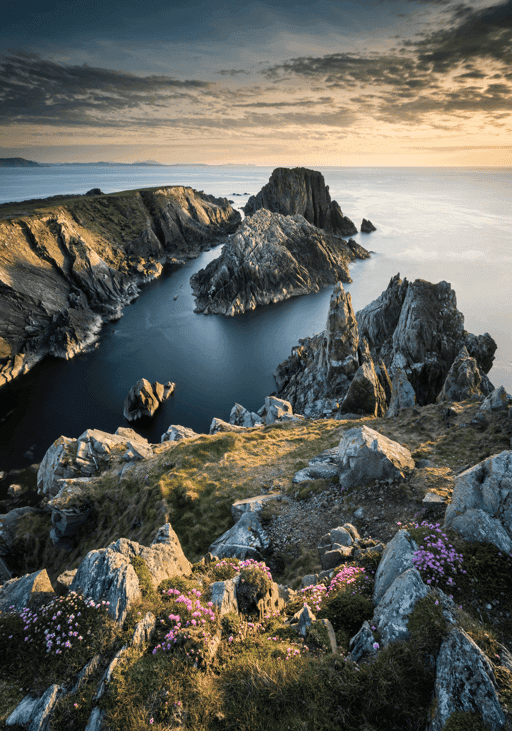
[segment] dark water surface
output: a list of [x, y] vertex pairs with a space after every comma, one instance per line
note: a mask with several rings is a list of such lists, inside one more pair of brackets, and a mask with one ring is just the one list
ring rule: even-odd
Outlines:
[[[75, 438], [89, 427], [113, 432], [119, 425], [128, 425], [122, 416], [123, 402], [131, 386], [141, 377], [162, 382], [176, 381], [176, 392], [147, 426], [135, 421], [135, 428], [155, 443], [170, 424], [182, 424], [201, 432], [207, 431], [214, 415], [226, 420], [235, 401], [254, 411], [275, 388], [272, 373], [299, 339], [324, 329], [331, 288], [231, 318], [194, 314], [189, 277], [221, 253], [215, 248], [181, 268], [145, 286], [139, 299], [124, 310], [123, 319], [103, 327], [98, 349], [69, 361], [48, 360], [0, 391], [0, 459], [0, 470], [28, 463], [22, 454], [35, 443], [35, 461], [39, 461], [52, 441], [62, 434]], [[378, 231], [353, 237], [374, 253], [371, 259], [351, 266], [352, 285], [348, 285], [356, 311], [379, 295], [394, 274], [436, 282], [444, 279], [452, 284], [468, 330], [476, 334], [490, 332], [499, 346], [489, 378], [512, 393], [512, 221], [510, 213], [511, 169], [355, 168], [323, 169], [332, 196], [359, 228], [363, 216], [372, 220]], [[85, 191], [97, 185], [106, 192], [146, 186], [185, 184], [218, 196], [257, 192], [269, 178], [270, 168], [55, 168], [0, 170], [0, 201]], [[233, 199], [239, 207], [247, 201], [246, 194]]]

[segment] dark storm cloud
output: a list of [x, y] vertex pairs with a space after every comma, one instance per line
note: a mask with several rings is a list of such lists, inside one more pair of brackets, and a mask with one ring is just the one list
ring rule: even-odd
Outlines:
[[[267, 68], [264, 73], [274, 81], [297, 77], [324, 84], [322, 88], [346, 90], [368, 87], [375, 89], [374, 106], [380, 110], [379, 118], [398, 118], [411, 120], [429, 111], [456, 112], [463, 109], [494, 111], [510, 110], [512, 90], [508, 83], [512, 61], [512, 0], [508, 1], [483, 10], [472, 9], [467, 6], [456, 6], [447, 27], [403, 43], [391, 52], [362, 55], [355, 53], [338, 53], [321, 56], [298, 57]], [[467, 80], [485, 80], [489, 73], [489, 79], [501, 80], [501, 84], [488, 85], [486, 89], [469, 89], [464, 85]], [[447, 88], [457, 82], [459, 88], [453, 92]], [[401, 103], [404, 97], [412, 100], [406, 105]], [[493, 69], [487, 73], [486, 67]]]
[[145, 105], [164, 106], [171, 100], [194, 98], [197, 93], [206, 93], [212, 84], [197, 80], [180, 81], [164, 75], [154, 75], [143, 77], [132, 74], [87, 66], [72, 66], [43, 59], [35, 54], [20, 52], [0, 58], [0, 100], [3, 120], [58, 124], [65, 122], [90, 124], [92, 119], [97, 115], [141, 107]]

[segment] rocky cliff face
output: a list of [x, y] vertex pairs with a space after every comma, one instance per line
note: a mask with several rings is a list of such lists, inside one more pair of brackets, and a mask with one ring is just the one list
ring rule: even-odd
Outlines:
[[464, 331], [464, 315], [457, 309], [456, 296], [449, 283], [443, 281], [435, 284], [420, 279], [410, 282], [396, 274], [380, 297], [356, 314], [360, 333], [367, 338], [373, 355], [382, 359], [392, 375], [400, 368], [404, 369], [415, 391], [418, 404], [433, 403], [442, 388], [451, 367], [464, 345], [476, 360], [479, 369], [485, 374], [490, 370], [497, 345], [489, 334], [476, 336]]
[[357, 229], [351, 220], [344, 216], [337, 202], [330, 199], [329, 188], [325, 184], [324, 177], [320, 172], [302, 168], [278, 168], [273, 171], [269, 181], [256, 196], [251, 196], [243, 210], [247, 216], [251, 215], [262, 208], [285, 215], [300, 214], [309, 222], [318, 227], [332, 233], [343, 236], [349, 236], [357, 233]]
[[390, 402], [391, 393], [388, 371], [392, 376], [401, 369], [414, 389], [417, 403], [421, 405], [435, 402], [455, 360], [464, 346], [475, 360], [480, 372], [481, 392], [486, 395], [494, 388], [485, 375], [492, 365], [496, 344], [489, 334], [476, 336], [464, 331], [464, 316], [457, 310], [455, 293], [447, 282], [433, 284], [420, 279], [410, 283], [397, 275], [391, 281], [387, 289], [373, 302], [354, 316], [349, 295], [345, 294], [340, 284], [336, 285], [331, 301], [326, 330], [315, 336], [301, 340], [288, 359], [279, 365], [274, 374], [278, 387], [278, 396], [291, 402], [294, 411], [308, 416], [335, 411], [381, 414]]
[[172, 187], [105, 195], [77, 197], [60, 205], [54, 201], [48, 207], [43, 200], [39, 209], [32, 214], [12, 216], [0, 221], [0, 385], [25, 372], [46, 354], [69, 358], [87, 347], [95, 338], [104, 321], [120, 318], [123, 307], [138, 295], [137, 283], [159, 276], [164, 262], [176, 262], [195, 257], [216, 238], [234, 230], [240, 221], [240, 216], [225, 199], [218, 199], [185, 187]]
[[349, 282], [348, 263], [357, 259], [368, 258], [369, 254], [365, 249], [321, 230], [308, 222], [300, 215], [287, 216], [261, 209], [252, 216], [246, 219], [229, 243], [224, 246], [221, 256], [191, 278], [192, 289], [196, 298], [196, 313], [234, 315], [261, 305], [316, 291], [322, 286], [339, 280]]

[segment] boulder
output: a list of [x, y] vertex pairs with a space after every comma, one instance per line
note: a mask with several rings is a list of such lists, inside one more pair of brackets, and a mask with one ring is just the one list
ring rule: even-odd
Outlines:
[[378, 649], [374, 647], [375, 639], [369, 623], [366, 619], [361, 628], [355, 636], [351, 638], [349, 642], [350, 658], [352, 661], [357, 663], [375, 654]]
[[241, 432], [245, 431], [245, 427], [237, 426], [224, 421], [214, 416], [210, 426], [209, 434], [214, 434], [224, 432]]
[[419, 571], [414, 568], [409, 568], [397, 577], [378, 602], [372, 621], [381, 637], [381, 644], [385, 646], [394, 641], [407, 639], [410, 634], [407, 628], [409, 617], [418, 601], [426, 596], [431, 590], [423, 583]]
[[77, 478], [75, 479], [63, 479], [56, 481], [60, 491], [47, 503], [47, 509], [51, 510], [52, 529], [50, 533], [50, 537], [54, 545], [68, 550], [74, 547], [74, 539], [77, 532], [87, 520], [90, 514], [90, 500], [87, 488], [90, 478]]
[[155, 631], [156, 625], [156, 616], [149, 610], [140, 621], [135, 626], [132, 638], [130, 643], [132, 647], [140, 649], [148, 645]]
[[416, 404], [416, 396], [414, 390], [408, 380], [405, 371], [398, 367], [392, 381], [392, 394], [389, 406], [385, 416], [391, 418], [398, 415], [401, 409], [414, 407]]
[[191, 429], [180, 425], [170, 425], [166, 432], [161, 436], [161, 442], [170, 441], [181, 441], [181, 440], [195, 437], [200, 435]]
[[406, 530], [399, 530], [387, 545], [383, 552], [381, 560], [376, 571], [373, 595], [374, 604], [378, 605], [380, 601], [386, 592], [398, 577], [407, 570], [413, 568], [413, 559], [415, 552], [418, 548], [417, 544]]
[[232, 612], [238, 612], [238, 605], [236, 589], [240, 579], [239, 575], [231, 579], [223, 581], [219, 581], [212, 583], [209, 589], [210, 593], [210, 598], [218, 612], [219, 616]]
[[23, 577], [11, 579], [4, 583], [0, 588], [0, 612], [5, 611], [11, 607], [18, 612], [24, 607], [30, 607], [54, 596], [55, 592], [48, 575], [46, 568], [31, 574], [24, 575]]
[[109, 467], [112, 460], [123, 455], [126, 450], [133, 451], [133, 458], [142, 451], [150, 457], [150, 448], [146, 440], [131, 429], [124, 429], [120, 428], [115, 435], [95, 429], [88, 429], [76, 439], [71, 439], [64, 436], [59, 437], [46, 452], [38, 470], [37, 481], [38, 493], [52, 497], [56, 496], [65, 484], [62, 480], [74, 480], [89, 477]]
[[273, 172], [268, 182], [256, 196], [251, 196], [243, 209], [246, 216], [250, 216], [262, 208], [288, 216], [295, 214], [300, 214], [310, 223], [317, 227], [341, 236], [349, 236], [357, 233], [356, 227], [348, 218], [343, 215], [337, 202], [331, 200], [328, 187], [325, 183], [323, 176], [320, 172], [304, 168], [277, 168]]
[[436, 700], [434, 717], [428, 727], [428, 731], [441, 731], [452, 714], [457, 711], [477, 713], [489, 729], [499, 729], [505, 726], [505, 717], [498, 698], [497, 685], [492, 665], [486, 656], [464, 630], [454, 627], [442, 643], [436, 662], [436, 671], [435, 694]]
[[455, 478], [451, 502], [447, 507], [444, 524], [445, 529], [450, 527], [460, 534], [467, 540], [475, 542], [490, 542], [506, 553], [512, 553], [512, 451], [505, 451], [487, 459], [462, 473]]
[[270, 541], [265, 531], [262, 527], [255, 513], [249, 512], [243, 514], [235, 525], [212, 543], [208, 551], [213, 555], [219, 558], [230, 557], [235, 557], [240, 559], [253, 558], [260, 560], [264, 551], [269, 548]]
[[233, 425], [248, 428], [259, 426], [263, 426], [264, 423], [262, 418], [255, 412], [250, 412], [238, 403], [235, 403], [230, 413], [229, 423]]
[[480, 412], [485, 414], [501, 412], [508, 412], [509, 406], [509, 398], [503, 386], [500, 386], [492, 391], [484, 400], [481, 405], [479, 411]]
[[346, 431], [340, 440], [338, 457], [339, 467], [339, 484], [347, 488], [367, 484], [374, 480], [404, 478], [406, 471], [414, 469], [414, 461], [409, 450], [366, 426], [352, 428]]
[[435, 402], [440, 403], [444, 401], [458, 402], [473, 397], [488, 393], [488, 380], [486, 376], [480, 372], [476, 359], [470, 356], [464, 345], [450, 368], [442, 389]]
[[151, 417], [157, 409], [174, 391], [175, 387], [174, 383], [169, 382], [164, 385], [157, 382], [151, 383], [142, 377], [130, 390], [124, 404], [123, 415], [129, 422], [144, 417]]
[[299, 483], [310, 480], [323, 479], [332, 479], [338, 477], [338, 447], [328, 449], [309, 460], [308, 467], [296, 472], [292, 480], [293, 483]]
[[277, 302], [296, 296], [318, 291], [320, 287], [340, 281], [351, 282], [348, 266], [359, 257], [344, 240], [317, 228], [300, 215], [287, 216], [261, 209], [244, 221], [234, 236], [225, 244], [219, 257], [191, 277], [191, 285], [196, 301], [195, 311], [210, 314], [236, 315], [263, 305]]
[[368, 220], [363, 218], [362, 220], [361, 227], [360, 229], [362, 233], [370, 233], [377, 230], [375, 226]]
[[161, 541], [157, 537], [149, 548], [124, 538], [119, 539], [105, 548], [89, 552], [79, 565], [71, 586], [71, 590], [97, 600], [109, 601], [109, 612], [115, 620], [122, 624], [132, 603], [141, 596], [138, 579], [131, 562], [132, 558], [139, 556], [144, 560], [150, 575], [152, 584], [155, 590], [164, 579], [179, 575], [190, 575], [191, 565], [184, 555], [177, 536], [169, 525], [163, 527]]
[[47, 728], [57, 702], [61, 693], [61, 687], [54, 684], [48, 688], [44, 694], [39, 698], [35, 698], [30, 695], [25, 696], [17, 707], [6, 720], [6, 726], [23, 725], [28, 727], [29, 731], [45, 731]]
[[291, 405], [288, 401], [272, 396], [268, 396], [265, 398], [264, 415], [266, 425], [270, 425], [276, 422], [298, 420], [303, 419], [301, 415], [294, 414]]
[[63, 596], [68, 593], [73, 580], [77, 570], [76, 569], [72, 570], [68, 570], [60, 574], [57, 578], [55, 584], [55, 588], [56, 592], [59, 596]]
[[290, 620], [291, 626], [296, 625], [297, 632], [305, 638], [309, 629], [316, 620], [316, 617], [311, 610], [308, 604], [306, 602], [303, 607], [294, 614]]

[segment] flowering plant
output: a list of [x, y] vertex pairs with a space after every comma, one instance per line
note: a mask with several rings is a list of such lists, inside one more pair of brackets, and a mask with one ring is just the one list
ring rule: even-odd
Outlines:
[[467, 573], [462, 567], [463, 556], [455, 551], [446, 534], [442, 532], [439, 524], [433, 524], [423, 521], [417, 528], [426, 528], [427, 532], [420, 546], [415, 552], [413, 558], [413, 563], [429, 586], [444, 588], [451, 592], [455, 587], [454, 575], [458, 573]]

